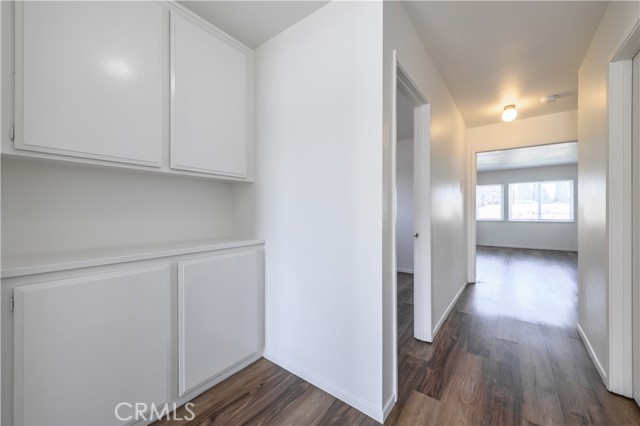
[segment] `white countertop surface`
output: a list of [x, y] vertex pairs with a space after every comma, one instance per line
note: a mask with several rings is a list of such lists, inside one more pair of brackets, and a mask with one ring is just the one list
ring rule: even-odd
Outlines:
[[224, 239], [197, 240], [163, 243], [117, 247], [103, 248], [61, 252], [23, 255], [3, 256], [1, 262], [1, 277], [5, 278], [67, 270], [165, 257], [197, 253], [239, 247], [265, 244], [263, 239], [250, 239], [228, 238]]

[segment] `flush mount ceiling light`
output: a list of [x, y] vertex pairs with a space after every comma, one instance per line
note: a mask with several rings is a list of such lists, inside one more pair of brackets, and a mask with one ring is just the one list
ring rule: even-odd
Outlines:
[[543, 104], [547, 104], [557, 102], [555, 101], [559, 98], [558, 97], [557, 95], [549, 95], [551, 96], [547, 96], [540, 99], [540, 102]]
[[506, 122], [510, 122], [514, 120], [517, 116], [517, 111], [515, 107], [515, 105], [508, 105], [504, 107], [504, 110], [502, 114], [502, 120]]

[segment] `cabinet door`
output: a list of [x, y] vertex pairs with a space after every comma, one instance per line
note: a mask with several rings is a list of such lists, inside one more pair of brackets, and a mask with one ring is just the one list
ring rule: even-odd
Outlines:
[[[15, 305], [14, 342], [15, 394], [14, 423], [20, 425], [90, 425], [123, 424], [129, 421], [134, 403], [159, 404], [166, 402], [169, 394], [170, 315], [170, 274], [168, 266], [155, 266], [18, 287], [14, 289]], [[116, 406], [121, 403], [129, 403], [118, 410], [119, 418], [115, 414]]]
[[154, 2], [47, 2], [16, 2], [16, 149], [160, 167], [164, 123], [168, 114], [167, 104], [169, 87], [168, 52], [168, 12], [161, 4]]
[[178, 309], [179, 323], [179, 390], [182, 395], [237, 364], [260, 350], [262, 332], [261, 328], [259, 300], [260, 295], [259, 252], [256, 248], [234, 253], [218, 255], [178, 262], [179, 305]]
[[198, 23], [192, 19], [177, 13], [172, 13], [172, 84], [171, 168], [246, 178], [248, 171], [247, 165], [248, 145], [251, 134], [251, 53], [232, 40]]

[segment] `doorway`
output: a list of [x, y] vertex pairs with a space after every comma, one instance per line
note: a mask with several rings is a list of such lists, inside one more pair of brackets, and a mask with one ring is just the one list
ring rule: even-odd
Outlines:
[[[392, 170], [393, 224], [392, 233], [393, 285], [393, 354], [395, 395], [398, 396], [398, 330], [399, 324], [398, 273], [403, 274], [404, 279], [403, 284], [410, 283], [413, 296], [411, 302], [413, 306], [412, 315], [413, 323], [412, 338], [428, 342], [432, 342], [431, 287], [430, 169], [430, 104], [403, 68], [394, 58], [396, 65], [393, 78], [396, 83], [393, 97], [394, 109], [392, 125]], [[406, 315], [406, 310], [400, 310], [401, 315]]]
[[577, 335], [576, 325], [578, 321], [577, 260], [578, 242], [577, 219], [578, 167], [578, 142], [560, 143], [480, 152], [476, 154], [475, 198], [476, 258], [476, 284], [469, 292], [474, 300], [487, 311], [500, 306], [495, 314], [509, 319], [508, 323], [514, 326], [512, 332], [523, 326], [515, 321], [536, 323], [543, 327], [551, 327], [567, 339]]
[[[403, 235], [396, 234], [396, 270], [400, 264], [412, 266], [403, 270], [411, 270], [413, 275], [414, 297], [414, 337], [419, 340], [432, 342], [431, 293], [431, 247], [430, 212], [430, 142], [429, 138], [430, 116], [430, 105], [403, 68], [398, 63], [397, 70], [397, 86], [396, 105], [403, 109], [396, 108], [395, 160], [395, 213], [396, 233], [399, 229]], [[398, 170], [398, 155], [404, 162], [401, 167], [405, 166], [407, 162], [411, 162], [411, 170]], [[399, 119], [398, 112], [413, 116]], [[400, 130], [398, 124], [404, 126]], [[413, 129], [405, 129], [409, 125]]]

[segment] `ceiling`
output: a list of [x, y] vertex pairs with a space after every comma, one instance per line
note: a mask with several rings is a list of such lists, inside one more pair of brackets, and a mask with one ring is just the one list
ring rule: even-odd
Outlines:
[[179, 1], [179, 3], [251, 48], [256, 48], [267, 41], [328, 3], [328, 1], [237, 1], [198, 0], [200, 1]]
[[[504, 106], [515, 103], [519, 112], [519, 118], [524, 118], [577, 109], [578, 71], [608, 2], [585, 1], [407, 1], [405, 6], [455, 101], [468, 128], [498, 123]], [[559, 99], [553, 104], [541, 104], [538, 99], [555, 94]]]
[[578, 142], [556, 144], [530, 147], [477, 153], [477, 171], [480, 172], [517, 169], [525, 168], [573, 164], [577, 164], [578, 158]]
[[[577, 109], [578, 71], [608, 3], [600, 1], [515, 1], [404, 1], [405, 6], [455, 101], [467, 126], [472, 127], [498, 123], [504, 106], [515, 103], [519, 112], [519, 118], [524, 118]], [[250, 47], [257, 47], [325, 5], [328, 1], [178, 1], [184, 6]], [[540, 104], [539, 99], [550, 95], [558, 95], [558, 101], [550, 104]]]

